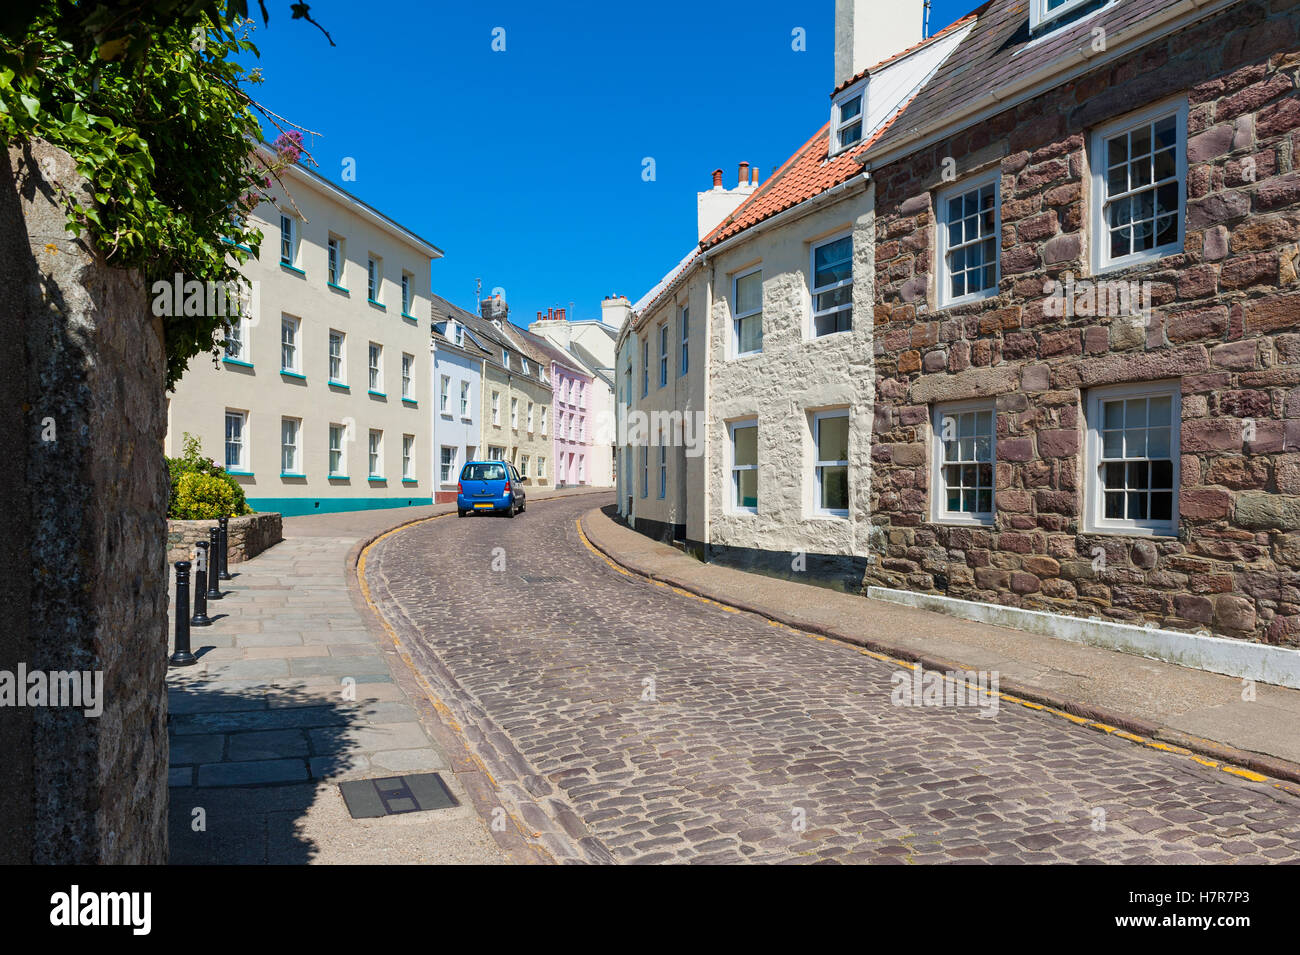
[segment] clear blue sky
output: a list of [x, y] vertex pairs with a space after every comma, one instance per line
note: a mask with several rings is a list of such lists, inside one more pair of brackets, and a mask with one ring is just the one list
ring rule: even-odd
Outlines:
[[[254, 32], [265, 82], [252, 91], [266, 107], [321, 136], [308, 142], [321, 173], [441, 248], [446, 255], [432, 265], [432, 291], [472, 309], [476, 277], [486, 291], [504, 287], [514, 321], [525, 324], [546, 307], [575, 305], [569, 317], [596, 318], [603, 295], [621, 293], [636, 301], [693, 246], [696, 193], [711, 186], [711, 170], [721, 166], [731, 187], [741, 159], [757, 165], [764, 179], [827, 120], [833, 69], [833, 0], [623, 3], [425, 2], [313, 0], [311, 14], [334, 36], [335, 48], [309, 23], [289, 20], [289, 0], [267, 0], [272, 22]], [[932, 33], [974, 8], [979, 0], [933, 0], [930, 25]], [[356, 159], [356, 182], [342, 182], [343, 157]], [[792, 30], [806, 30], [806, 52], [792, 51]], [[642, 180], [643, 158], [655, 159], [655, 181]], [[492, 51], [493, 30], [505, 29], [505, 52]]]

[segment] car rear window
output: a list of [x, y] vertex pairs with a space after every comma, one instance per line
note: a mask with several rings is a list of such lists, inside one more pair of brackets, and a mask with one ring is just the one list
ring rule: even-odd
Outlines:
[[506, 479], [505, 469], [502, 465], [490, 463], [472, 463], [465, 466], [461, 476], [461, 480], [493, 481]]

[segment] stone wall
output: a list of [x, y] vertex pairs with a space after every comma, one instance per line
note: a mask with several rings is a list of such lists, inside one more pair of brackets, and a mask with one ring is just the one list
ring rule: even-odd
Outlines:
[[79, 707], [0, 707], [0, 748], [6, 763], [0, 778], [0, 860], [10, 863], [166, 863], [167, 766], [166, 699], [167, 598], [164, 529], [169, 484], [163, 455], [165, 367], [161, 325], [151, 316], [147, 291], [137, 275], [107, 267], [91, 249], [64, 231], [63, 189], [88, 207], [94, 200], [68, 155], [44, 143], [8, 147], [0, 163], [0, 381], [5, 392], [1, 420], [7, 451], [0, 463], [0, 490], [4, 495], [4, 627], [0, 629], [0, 670], [102, 671], [104, 711], [96, 718]]
[[[871, 584], [1036, 609], [1300, 646], [1300, 308], [1297, 257], [1300, 252], [1300, 108], [1296, 3], [1245, 3], [875, 172], [877, 189], [876, 409], [872, 514], [884, 537], [865, 578]], [[1089, 276], [1089, 137], [1095, 126], [1171, 97], [1185, 97], [1188, 110], [1186, 231], [1183, 253], [1106, 275], [1106, 281], [1149, 281], [1153, 306], [1150, 322], [1127, 317], [1057, 316], [1045, 308], [1045, 281]], [[1181, 381], [1180, 523], [1177, 538], [1085, 533], [1084, 417], [1090, 387], [1161, 379]], [[936, 308], [934, 195], [949, 156], [961, 178], [997, 168], [1001, 191], [1001, 279], [998, 296], [965, 306]], [[990, 527], [950, 526], [931, 520], [929, 493], [933, 403], [991, 396], [996, 398], [996, 516]]]
[[[251, 559], [283, 539], [281, 513], [267, 512], [229, 519], [227, 529], [228, 563], [233, 564]], [[193, 560], [196, 542], [209, 540], [209, 530], [218, 526], [216, 520], [169, 520], [167, 522], [167, 560], [169, 564], [182, 560]]]

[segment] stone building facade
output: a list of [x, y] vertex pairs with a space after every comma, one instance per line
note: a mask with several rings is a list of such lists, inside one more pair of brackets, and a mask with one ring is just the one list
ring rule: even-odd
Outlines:
[[[871, 509], [879, 538], [864, 583], [875, 586], [1300, 648], [1300, 169], [1295, 162], [1300, 139], [1300, 11], [1293, 1], [1205, 4], [1195, 15], [1143, 0], [1103, 8], [1035, 43], [1020, 23], [1024, 5], [994, 0], [970, 36], [876, 149], [870, 167], [876, 186], [875, 412]], [[955, 221], [986, 194], [994, 201], [986, 238], [1000, 272], [992, 289], [972, 297], [967, 284], [972, 221]], [[1007, 95], [994, 111], [945, 120], [959, 90], [981, 82], [991, 90], [1035, 73], [1047, 75], [1041, 92]], [[1097, 36], [1111, 37], [1088, 63], [1065, 55]]]

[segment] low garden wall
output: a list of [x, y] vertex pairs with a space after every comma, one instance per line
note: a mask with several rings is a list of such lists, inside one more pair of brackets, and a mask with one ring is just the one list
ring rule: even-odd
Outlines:
[[[230, 518], [228, 524], [228, 562], [232, 564], [250, 559], [283, 539], [281, 513], [269, 512]], [[209, 529], [217, 526], [217, 520], [178, 520], [168, 519], [167, 561], [171, 563], [182, 560], [192, 560], [197, 541], [209, 539]]]

